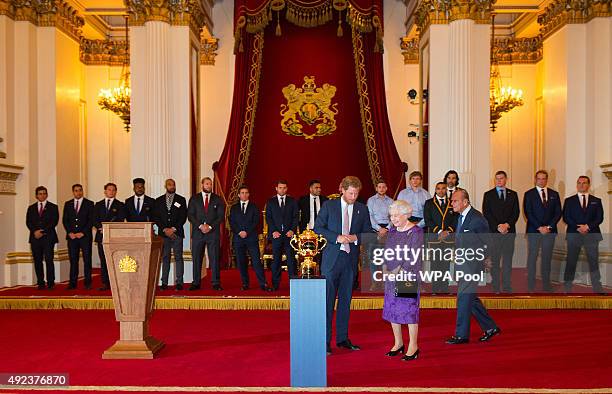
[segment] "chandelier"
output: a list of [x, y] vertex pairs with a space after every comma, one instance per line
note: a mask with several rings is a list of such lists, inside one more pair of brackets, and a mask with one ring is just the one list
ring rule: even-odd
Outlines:
[[129, 58], [128, 20], [127, 15], [125, 18], [126, 54], [124, 58], [119, 85], [118, 87], [110, 89], [101, 89], [98, 95], [98, 103], [101, 109], [110, 111], [116, 114], [123, 121], [125, 130], [128, 132], [130, 131], [130, 98], [131, 94], [130, 83]]
[[523, 93], [521, 89], [515, 89], [510, 86], [506, 87], [502, 86], [502, 82], [499, 71], [498, 62], [494, 56], [495, 18], [495, 14], [491, 13], [492, 19], [491, 52], [490, 88], [490, 126], [492, 131], [495, 131], [498, 120], [502, 117], [503, 113], [510, 112], [513, 108], [524, 105], [522, 97]]

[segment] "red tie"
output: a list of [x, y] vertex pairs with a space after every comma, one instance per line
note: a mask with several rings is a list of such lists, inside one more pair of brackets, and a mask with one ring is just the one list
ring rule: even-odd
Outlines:
[[42, 217], [43, 211], [43, 204], [41, 201], [39, 204], [39, 210], [38, 212], [40, 217]]
[[205, 194], [204, 209], [205, 213], [207, 213], [209, 204], [209, 200], [208, 193]]
[[80, 206], [79, 208], [79, 202], [80, 201], [76, 200], [76, 204], [75, 211], [78, 215], [79, 211]]
[[582, 197], [582, 209], [586, 211], [587, 208], [586, 195], [583, 194]]

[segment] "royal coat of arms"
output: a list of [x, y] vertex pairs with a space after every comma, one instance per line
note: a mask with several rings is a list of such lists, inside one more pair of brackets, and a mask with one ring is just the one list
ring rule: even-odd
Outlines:
[[[321, 87], [317, 87], [314, 76], [305, 76], [303, 85], [300, 89], [293, 84], [283, 87], [282, 92], [287, 101], [287, 104], [281, 104], [281, 109], [280, 114], [283, 118], [281, 121], [281, 127], [288, 135], [305, 137], [307, 140], [331, 134], [336, 128], [336, 122], [334, 117], [338, 112], [337, 103], [332, 104], [332, 100], [336, 92], [336, 87], [326, 83]], [[300, 120], [309, 126], [315, 126], [316, 132], [307, 132]]]

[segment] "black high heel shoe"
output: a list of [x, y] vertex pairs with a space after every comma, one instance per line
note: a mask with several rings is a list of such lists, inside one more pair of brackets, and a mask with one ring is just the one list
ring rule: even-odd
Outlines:
[[418, 349], [411, 355], [405, 355], [400, 359], [403, 361], [408, 361], [417, 359], [419, 355], [420, 351], [420, 349]]
[[401, 347], [396, 350], [391, 350], [385, 354], [387, 355], [385, 356], [392, 357], [396, 356], [404, 352], [405, 348], [405, 347], [403, 344]]

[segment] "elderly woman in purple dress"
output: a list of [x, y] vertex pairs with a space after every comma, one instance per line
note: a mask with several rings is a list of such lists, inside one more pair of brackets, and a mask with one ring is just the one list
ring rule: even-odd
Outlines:
[[[420, 279], [419, 274], [421, 267], [421, 256], [424, 239], [423, 229], [408, 220], [412, 214], [412, 208], [410, 204], [401, 200], [392, 203], [389, 208], [390, 219], [393, 225], [387, 235], [385, 248], [395, 250], [399, 246], [402, 251], [401, 256], [395, 256], [385, 260], [383, 267], [383, 274], [397, 274], [402, 271], [411, 272], [419, 285]], [[385, 283], [383, 314], [383, 319], [390, 322], [394, 337], [394, 345], [386, 355], [392, 357], [405, 353], [401, 361], [407, 361], [417, 359], [419, 352], [417, 340], [418, 332], [420, 295], [418, 291], [410, 296], [398, 296], [396, 289], [396, 283], [388, 278]], [[406, 349], [403, 341], [402, 328], [403, 323], [408, 326], [409, 338], [409, 343]], [[409, 260], [405, 260], [403, 252], [405, 245], [408, 249]]]

